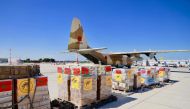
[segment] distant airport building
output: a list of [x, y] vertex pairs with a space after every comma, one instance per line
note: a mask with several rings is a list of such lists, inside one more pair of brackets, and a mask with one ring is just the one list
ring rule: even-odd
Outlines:
[[22, 63], [22, 60], [19, 58], [12, 58], [10, 59], [9, 57], [8, 62], [10, 64], [18, 64]]
[[8, 58], [0, 58], [0, 63], [8, 63]]

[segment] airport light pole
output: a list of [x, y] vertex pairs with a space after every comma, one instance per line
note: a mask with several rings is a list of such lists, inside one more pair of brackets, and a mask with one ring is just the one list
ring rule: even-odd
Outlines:
[[10, 47], [10, 61], [9, 59], [10, 63], [8, 64], [12, 65], [12, 61], [11, 58], [12, 52], [11, 54], [12, 50]]
[[78, 56], [78, 52], [76, 52], [76, 61], [78, 65], [79, 63]]

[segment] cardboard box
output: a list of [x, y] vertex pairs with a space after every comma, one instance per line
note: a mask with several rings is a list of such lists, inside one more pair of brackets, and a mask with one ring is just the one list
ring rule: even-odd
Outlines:
[[91, 76], [86, 76], [88, 77], [82, 76], [78, 76], [72, 75], [71, 78], [71, 102], [78, 106], [81, 106], [86, 105], [92, 103], [96, 101], [97, 85], [97, 78], [95, 78]]
[[[47, 105], [46, 107], [50, 105], [50, 101], [48, 87], [48, 78], [45, 76], [39, 76], [35, 78], [27, 78], [21, 79], [17, 79], [17, 102], [18, 102], [22, 99], [28, 95], [29, 97], [30, 95], [30, 98], [26, 98], [21, 102], [17, 105], [18, 109], [30, 109], [31, 106], [36, 109], [37, 107], [41, 107], [42, 106]], [[49, 106], [48, 108], [50, 108]]]
[[[101, 78], [100, 82], [101, 80], [100, 89], [100, 100], [106, 99], [111, 96], [112, 92], [112, 78], [111, 74], [109, 75], [101, 75], [100, 79]], [[99, 88], [99, 83], [98, 86]]]
[[40, 71], [39, 66], [37, 65], [21, 65], [13, 66], [9, 65], [11, 66], [0, 66], [0, 79], [5, 79], [20, 78], [24, 78], [31, 77], [39, 75]]
[[112, 86], [116, 89], [126, 91], [133, 90], [134, 84], [134, 74], [136, 71], [136, 69], [134, 68], [130, 69], [120, 68], [116, 68], [118, 69], [114, 69], [112, 73], [112, 79], [114, 83], [114, 86]]
[[[59, 76], [58, 77], [60, 82], [58, 82], [58, 93], [59, 99], [66, 100], [66, 101], [70, 101], [70, 80], [71, 70], [70, 66], [62, 66], [57, 68], [59, 69], [57, 71]], [[60, 77], [62, 78], [59, 78]]]

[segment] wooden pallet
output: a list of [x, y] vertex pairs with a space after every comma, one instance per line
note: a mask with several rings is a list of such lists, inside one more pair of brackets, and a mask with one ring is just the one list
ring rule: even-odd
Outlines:
[[95, 102], [87, 105], [81, 106], [75, 106], [75, 109], [95, 109], [107, 104], [112, 102], [117, 101], [117, 97], [112, 95], [107, 98], [102, 100], [100, 100]]
[[112, 88], [113, 90], [117, 90], [118, 91], [127, 93], [128, 92], [133, 92], [134, 90], [135, 89], [129, 90], [125, 89], [127, 90], [123, 89], [118, 89]]
[[57, 108], [58, 109], [91, 109], [98, 108], [102, 106], [112, 102], [117, 101], [117, 97], [112, 95], [111, 96], [103, 100], [100, 100], [86, 105], [80, 106], [74, 105], [72, 102], [68, 101], [54, 100], [51, 102], [51, 108], [53, 109]]

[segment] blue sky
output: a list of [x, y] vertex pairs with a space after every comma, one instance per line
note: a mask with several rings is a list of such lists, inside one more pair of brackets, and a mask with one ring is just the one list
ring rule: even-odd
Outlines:
[[[0, 0], [0, 57], [9, 57], [9, 48], [12, 48], [13, 53], [13, 57], [28, 58], [37, 59], [43, 57], [51, 57], [62, 60], [69, 59], [74, 59], [76, 55], [60, 54], [59, 52], [66, 50], [69, 38], [71, 22], [73, 17], [78, 17], [81, 21], [89, 44], [93, 47], [108, 47], [108, 52], [113, 51], [132, 51], [135, 49], [139, 51], [146, 50], [161, 50], [184, 49], [190, 49], [190, 0], [16, 0]], [[165, 54], [159, 55], [157, 56], [171, 59], [184, 59], [190, 58], [190, 53], [172, 53], [170, 54]]]

